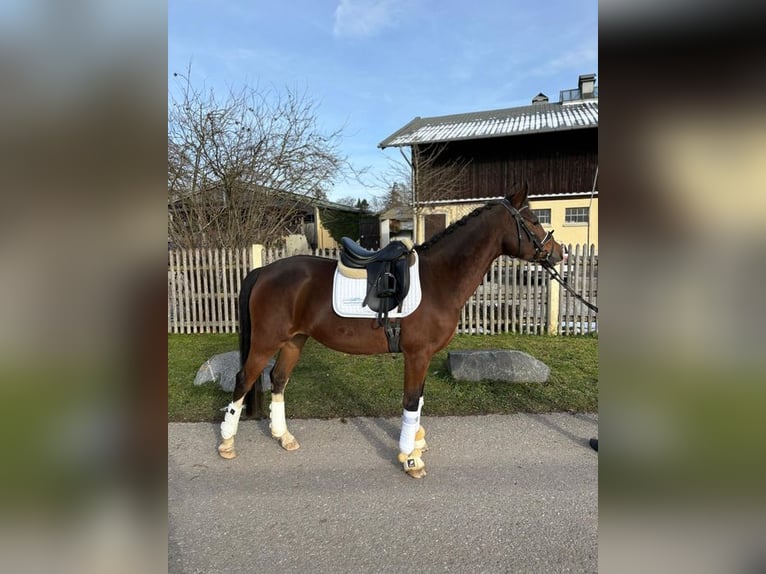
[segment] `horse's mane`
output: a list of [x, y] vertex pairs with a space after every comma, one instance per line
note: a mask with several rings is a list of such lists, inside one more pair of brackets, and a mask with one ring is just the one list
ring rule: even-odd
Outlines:
[[469, 219], [476, 217], [485, 211], [490, 209], [495, 206], [498, 202], [491, 202], [475, 209], [471, 212], [451, 224], [445, 229], [432, 237], [421, 245], [416, 246], [416, 251], [423, 251], [427, 250], [444, 237], [454, 232], [457, 228], [465, 225]]

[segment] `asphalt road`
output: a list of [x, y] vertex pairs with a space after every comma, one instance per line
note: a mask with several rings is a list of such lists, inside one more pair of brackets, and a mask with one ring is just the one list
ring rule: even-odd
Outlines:
[[217, 455], [218, 425], [203, 423], [168, 424], [169, 573], [297, 572], [302, 574], [384, 572], [597, 572], [598, 454], [588, 446], [588, 439], [598, 435], [598, 415], [502, 415], [471, 417], [422, 417], [430, 449], [424, 456], [429, 476], [417, 481], [405, 475], [395, 460], [399, 429], [399, 419], [288, 420], [288, 427], [302, 445], [298, 451], [286, 452], [270, 437], [266, 421], [242, 421], [236, 440], [238, 458], [227, 462]]

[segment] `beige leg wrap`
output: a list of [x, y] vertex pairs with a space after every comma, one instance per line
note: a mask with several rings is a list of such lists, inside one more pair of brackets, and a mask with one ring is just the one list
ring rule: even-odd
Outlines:
[[236, 452], [234, 448], [234, 438], [232, 437], [227, 439], [223, 439], [222, 443], [218, 446], [218, 450], [219, 454], [222, 458], [228, 459], [232, 459], [236, 457]]
[[424, 452], [428, 450], [428, 446], [425, 440], [425, 429], [420, 425], [415, 437], [414, 449]]
[[415, 478], [423, 478], [426, 474], [424, 462], [422, 460], [422, 451], [415, 449], [409, 455], [402, 453], [398, 454], [398, 459], [403, 465], [403, 469], [406, 473]]

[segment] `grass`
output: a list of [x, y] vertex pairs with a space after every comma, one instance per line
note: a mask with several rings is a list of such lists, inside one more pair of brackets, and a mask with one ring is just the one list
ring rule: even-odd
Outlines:
[[[491, 336], [457, 335], [449, 345], [432, 359], [426, 380], [424, 413], [430, 416], [528, 412], [596, 412], [598, 408], [598, 338], [594, 336], [560, 337], [509, 334]], [[364, 416], [400, 416], [402, 407], [403, 359], [400, 355], [355, 356], [330, 350], [309, 339], [286, 390], [288, 418], [330, 418]], [[168, 335], [168, 418], [172, 422], [221, 420], [220, 409], [231, 400], [231, 394], [222, 391], [216, 382], [194, 387], [193, 382], [196, 372], [203, 362], [214, 354], [238, 349], [237, 335], [232, 334]], [[469, 383], [453, 380], [447, 368], [447, 353], [452, 349], [514, 349], [526, 352], [547, 364], [552, 371], [546, 384]]]

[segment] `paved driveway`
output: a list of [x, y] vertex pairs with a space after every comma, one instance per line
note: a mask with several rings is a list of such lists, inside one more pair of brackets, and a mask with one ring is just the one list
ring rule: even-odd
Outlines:
[[169, 571], [179, 573], [297, 572], [307, 574], [322, 572], [597, 572], [597, 453], [588, 446], [588, 438], [598, 436], [598, 415], [554, 414], [540, 415], [500, 415], [469, 417], [423, 417], [430, 449], [424, 456], [429, 476], [419, 481], [405, 476], [395, 459], [399, 430], [399, 419], [288, 420], [289, 428], [302, 445], [300, 451], [284, 452], [269, 435], [266, 421], [242, 421], [237, 437], [238, 458], [228, 462], [217, 456], [218, 426], [206, 423], [177, 423], [168, 425]]

